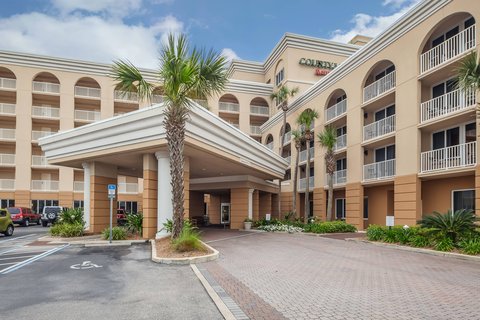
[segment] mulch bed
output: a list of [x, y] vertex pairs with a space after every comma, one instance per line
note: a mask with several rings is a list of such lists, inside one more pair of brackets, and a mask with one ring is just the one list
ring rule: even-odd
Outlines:
[[205, 246], [203, 251], [196, 251], [178, 252], [174, 250], [172, 246], [170, 240], [171, 240], [168, 236], [167, 238], [159, 239], [155, 241], [157, 257], [166, 258], [181, 258], [192, 257], [203, 256], [214, 252]]

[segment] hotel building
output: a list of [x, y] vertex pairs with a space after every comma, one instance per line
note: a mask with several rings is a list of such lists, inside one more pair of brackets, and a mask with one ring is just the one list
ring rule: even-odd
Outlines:
[[[297, 213], [304, 215], [305, 186], [310, 185], [311, 215], [325, 218], [327, 194], [324, 151], [316, 139], [308, 146], [302, 145], [299, 155], [299, 181], [292, 181], [296, 152], [289, 133], [297, 127], [296, 120], [301, 112], [309, 107], [320, 113], [312, 128], [316, 134], [326, 126], [333, 126], [337, 131], [336, 159], [337, 167], [334, 177], [334, 215], [363, 229], [370, 224], [384, 225], [387, 216], [393, 216], [396, 225], [414, 225], [423, 213], [463, 208], [480, 209], [480, 181], [477, 177], [477, 92], [459, 90], [452, 83], [461, 59], [479, 47], [476, 22], [480, 17], [480, 6], [471, 0], [429, 0], [421, 2], [373, 40], [359, 35], [346, 44], [286, 33], [264, 62], [233, 61], [228, 70], [229, 81], [224, 93], [199, 102], [209, 108], [194, 107], [187, 125], [185, 182], [186, 188], [185, 206], [189, 217], [200, 217], [207, 213], [211, 223], [228, 223], [231, 228], [241, 228], [245, 217], [261, 218], [268, 214], [279, 216], [292, 210], [293, 184], [298, 183]], [[125, 95], [115, 90], [115, 83], [109, 76], [111, 65], [0, 51], [0, 195], [3, 205], [32, 206], [35, 210], [46, 204], [59, 204], [65, 206], [84, 206], [90, 230], [98, 231], [105, 227], [107, 219], [106, 183], [117, 183], [119, 206], [143, 211], [145, 236], [152, 237], [171, 212], [168, 165], [162, 107], [161, 83], [151, 103], [139, 101], [135, 95]], [[284, 115], [268, 97], [282, 85], [299, 88], [299, 93], [289, 99], [285, 141], [280, 141]], [[154, 81], [154, 70], [142, 70], [147, 77]], [[306, 148], [311, 148], [311, 158], [306, 160]], [[311, 163], [310, 172], [304, 170], [307, 160]], [[277, 179], [281, 179], [281, 193], [278, 187]]]

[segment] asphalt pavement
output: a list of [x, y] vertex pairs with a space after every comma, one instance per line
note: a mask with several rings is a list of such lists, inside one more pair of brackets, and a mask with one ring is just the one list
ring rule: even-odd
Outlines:
[[28, 227], [18, 226], [20, 225], [14, 225], [14, 231], [13, 235], [9, 237], [5, 236], [2, 234], [0, 234], [0, 243], [6, 240], [11, 241], [11, 239], [28, 236], [39, 236], [35, 238], [38, 238], [47, 235], [48, 232], [50, 228], [44, 227], [40, 225], [32, 225]]
[[189, 266], [169, 266], [156, 264], [150, 260], [151, 250], [150, 245], [136, 245], [121, 247], [96, 247], [84, 248], [69, 246], [14, 271], [0, 276], [0, 315], [2, 320], [35, 319], [66, 319], [116, 319], [222, 319], [221, 315], [196, 277]]

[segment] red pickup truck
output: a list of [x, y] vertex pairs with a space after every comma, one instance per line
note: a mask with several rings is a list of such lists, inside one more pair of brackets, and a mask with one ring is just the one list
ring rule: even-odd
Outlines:
[[31, 223], [35, 223], [38, 225], [42, 224], [41, 223], [41, 215], [39, 214], [34, 213], [30, 208], [18, 207], [8, 207], [7, 210], [10, 213], [13, 223], [21, 225], [28, 227]]
[[125, 225], [126, 221], [127, 221], [127, 217], [126, 213], [124, 209], [119, 208], [118, 210], [117, 208], [117, 224], [118, 226], [122, 226]]

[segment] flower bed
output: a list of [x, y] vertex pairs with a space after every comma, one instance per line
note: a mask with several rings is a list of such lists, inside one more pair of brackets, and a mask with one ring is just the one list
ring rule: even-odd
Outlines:
[[293, 233], [297, 232], [314, 233], [340, 233], [355, 232], [358, 230], [352, 225], [348, 224], [343, 221], [317, 222], [313, 222], [306, 224], [299, 221], [279, 220], [265, 221], [267, 220], [262, 220], [255, 222], [256, 229], [272, 232], [278, 231], [285, 232]]

